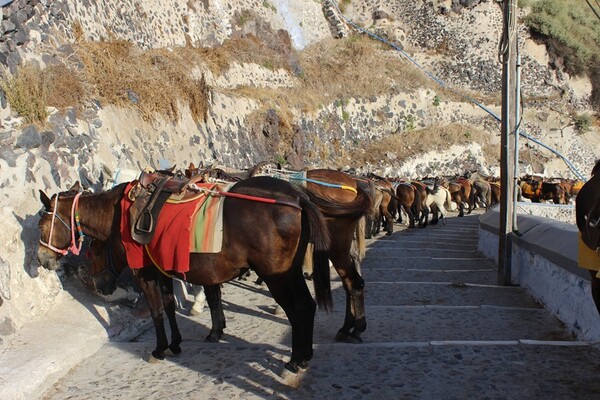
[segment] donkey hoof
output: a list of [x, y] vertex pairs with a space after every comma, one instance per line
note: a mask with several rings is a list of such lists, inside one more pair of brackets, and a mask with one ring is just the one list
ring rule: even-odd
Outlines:
[[[297, 373], [300, 371], [297, 367], [293, 368], [288, 367], [289, 363], [288, 362], [283, 369], [280, 375], [281, 378], [284, 382], [286, 386], [290, 387], [295, 389], [299, 387], [301, 383], [303, 374]], [[295, 372], [291, 370], [295, 368]]]
[[294, 361], [289, 361], [291, 362], [286, 363], [284, 367], [285, 367], [284, 372], [285, 374], [285, 371], [291, 372], [293, 374], [299, 374], [297, 373], [301, 371], [300, 370], [298, 363]]
[[159, 355], [158, 353], [154, 352], [152, 352], [148, 359], [148, 363], [152, 364], [159, 363], [164, 360], [164, 355]]
[[363, 340], [360, 335], [362, 333], [354, 332], [348, 337], [347, 342], [350, 343], [355, 344], [359, 344], [363, 343]]
[[217, 334], [213, 334], [211, 333], [205, 338], [205, 342], [214, 343], [218, 343], [222, 337], [222, 335]]
[[306, 371], [308, 369], [309, 365], [308, 359], [304, 361], [298, 362], [297, 367], [302, 371]]
[[180, 354], [181, 354], [182, 351], [179, 345], [175, 346], [170, 346], [166, 351], [165, 349], [164, 355], [168, 357], [171, 356], [176, 356]]
[[345, 332], [340, 330], [336, 335], [335, 340], [337, 342], [347, 342], [348, 338], [349, 338], [350, 334], [349, 332]]

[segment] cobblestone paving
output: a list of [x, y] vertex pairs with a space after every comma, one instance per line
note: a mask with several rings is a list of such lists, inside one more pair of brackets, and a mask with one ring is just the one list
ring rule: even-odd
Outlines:
[[250, 280], [223, 285], [227, 320], [226, 336], [221, 343], [206, 343], [202, 341], [209, 331], [210, 317], [207, 311], [195, 317], [179, 316], [184, 341], [182, 354], [157, 364], [149, 364], [145, 360], [155, 344], [154, 330], [150, 329], [131, 342], [110, 343], [67, 374], [42, 396], [47, 399], [332, 399], [600, 399], [600, 346], [579, 342], [563, 326], [519, 287], [496, 287], [496, 266], [476, 251], [478, 215], [449, 219], [447, 225], [408, 230], [397, 225], [398, 232], [372, 240], [362, 268], [366, 283], [367, 328], [362, 345], [335, 343], [332, 339], [342, 323], [345, 296], [338, 279], [333, 275], [335, 310], [330, 314], [318, 312], [315, 327], [315, 356], [308, 371], [293, 377], [281, 377], [284, 362], [289, 361], [291, 337], [286, 317], [273, 314], [274, 303], [265, 287], [256, 286]]

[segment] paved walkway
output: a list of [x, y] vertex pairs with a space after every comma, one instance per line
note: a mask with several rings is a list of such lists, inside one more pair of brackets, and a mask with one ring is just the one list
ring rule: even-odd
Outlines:
[[362, 345], [339, 344], [332, 341], [342, 323], [345, 297], [338, 278], [334, 280], [335, 311], [328, 314], [318, 312], [315, 327], [315, 356], [308, 371], [292, 379], [281, 379], [282, 364], [289, 359], [290, 331], [286, 317], [273, 315], [274, 304], [265, 287], [257, 287], [250, 281], [225, 284], [224, 295], [227, 326], [225, 341], [215, 344], [202, 342], [210, 327], [210, 317], [207, 311], [195, 317], [180, 316], [184, 337], [183, 354], [157, 364], [149, 364], [144, 360], [156, 344], [153, 329], [148, 330], [131, 342], [109, 342], [68, 373], [43, 395], [43, 399], [257, 399], [366, 399], [600, 399], [600, 346], [579, 342], [566, 331], [561, 323], [528, 296], [521, 288], [496, 286], [496, 266], [477, 252], [478, 215], [449, 218], [447, 225], [408, 230], [397, 225], [398, 232], [371, 240], [362, 268], [365, 279], [368, 326]]

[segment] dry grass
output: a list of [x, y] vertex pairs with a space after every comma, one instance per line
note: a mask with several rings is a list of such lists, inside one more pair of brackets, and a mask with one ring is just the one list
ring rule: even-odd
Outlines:
[[102, 102], [128, 107], [136, 108], [145, 119], [152, 120], [159, 115], [176, 122], [181, 117], [180, 102], [188, 105], [196, 122], [204, 121], [207, 116], [209, 90], [203, 78], [197, 80], [192, 78], [189, 71], [195, 63], [194, 56], [184, 49], [172, 51], [164, 49], [143, 51], [127, 41], [116, 41], [107, 42], [83, 42], [78, 45], [77, 54], [85, 66], [84, 73], [88, 82], [94, 89], [93, 95]]
[[[245, 87], [234, 90], [230, 93], [243, 97], [250, 97], [264, 103], [269, 107], [291, 108], [306, 112], [314, 112], [340, 99], [377, 96], [413, 90], [422, 87], [435, 88], [436, 84], [426, 78], [410, 64], [376, 42], [363, 36], [352, 36], [344, 39], [333, 39], [322, 41], [307, 48], [297, 56], [301, 71], [297, 85], [291, 88], [281, 88], [269, 89], [253, 87]], [[242, 51], [239, 47], [238, 53]]]
[[13, 77], [5, 71], [5, 77], [0, 82], [0, 86], [5, 93], [12, 108], [28, 123], [44, 126], [48, 115], [47, 107], [50, 106], [62, 109], [79, 104], [84, 97], [83, 85], [78, 73], [69, 69], [63, 65], [49, 67], [43, 70], [35, 62], [19, 67]]
[[227, 40], [222, 46], [210, 48], [186, 49], [197, 55], [202, 61], [214, 74], [219, 75], [227, 71], [231, 64], [236, 63], [242, 64], [251, 63], [270, 67], [272, 69], [277, 69], [281, 68], [288, 69], [288, 64], [284, 55], [280, 50], [282, 44], [274, 44], [270, 46], [266, 43], [253, 35], [250, 34], [243, 37]]
[[367, 163], [377, 163], [385, 158], [385, 154], [392, 153], [396, 155], [398, 162], [403, 161], [411, 157], [431, 151], [447, 149], [451, 145], [468, 145], [475, 142], [481, 145], [488, 160], [499, 158], [500, 154], [499, 146], [493, 146], [489, 144], [489, 135], [483, 131], [472, 126], [455, 124], [444, 126], [433, 126], [422, 129], [402, 132], [385, 137], [378, 141], [352, 152], [351, 158], [358, 166]]
[[332, 39], [318, 43], [306, 49], [300, 56], [300, 63], [304, 72], [303, 82], [298, 90], [308, 94], [319, 95], [321, 104], [326, 104], [340, 98], [359, 97], [365, 97], [413, 90], [423, 86], [430, 86], [426, 79], [410, 65], [399, 57], [393, 52], [387, 50], [378, 43], [364, 36], [351, 36], [345, 39], [339, 40]]

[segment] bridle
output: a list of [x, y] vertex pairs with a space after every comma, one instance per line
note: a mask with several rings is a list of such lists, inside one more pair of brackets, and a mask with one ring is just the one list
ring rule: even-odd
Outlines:
[[[40, 244], [59, 254], [64, 255], [68, 254], [70, 250], [75, 255], [79, 255], [84, 239], [84, 235], [80, 225], [78, 209], [78, 202], [82, 193], [78, 192], [74, 197], [72, 205], [70, 221], [70, 225], [65, 222], [57, 213], [58, 201], [59, 195], [57, 194], [55, 198], [54, 207], [52, 213], [46, 210], [42, 211], [47, 214], [52, 214], [52, 218], [48, 242], [45, 242], [40, 239]], [[56, 220], [59, 220], [71, 233], [71, 241], [70, 246], [66, 249], [58, 249], [51, 244], [54, 225]], [[75, 227], [77, 230], [79, 245], [76, 244], [75, 235]]]

